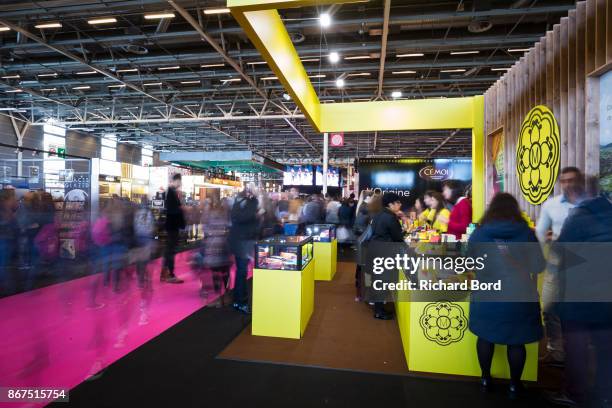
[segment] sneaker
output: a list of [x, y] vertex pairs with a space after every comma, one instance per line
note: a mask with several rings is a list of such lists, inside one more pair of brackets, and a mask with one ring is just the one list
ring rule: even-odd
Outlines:
[[233, 308], [239, 311], [244, 314], [251, 314], [251, 310], [248, 304], [244, 304], [234, 303], [233, 306]]
[[180, 284], [184, 282], [184, 281], [180, 279], [173, 275], [171, 275], [167, 277], [164, 277], [160, 280], [163, 282], [176, 284]]
[[556, 405], [567, 406], [577, 406], [577, 402], [572, 399], [564, 392], [546, 392], [545, 395], [546, 400], [551, 403]]

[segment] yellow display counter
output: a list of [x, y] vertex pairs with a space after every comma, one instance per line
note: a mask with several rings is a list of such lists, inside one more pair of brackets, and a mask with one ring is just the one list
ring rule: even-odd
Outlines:
[[299, 339], [304, 333], [314, 309], [314, 275], [315, 265], [311, 260], [302, 270], [288, 270], [254, 269], [253, 276], [252, 335], [263, 336]]
[[315, 280], [322, 281], [330, 281], [334, 278], [337, 268], [337, 240], [334, 239], [329, 242], [314, 242], [314, 266], [315, 270], [314, 274]]
[[[443, 295], [438, 301], [421, 302], [415, 299], [418, 293], [410, 295], [403, 291], [400, 301], [395, 303], [397, 319], [406, 360], [409, 371], [470, 376], [480, 376], [481, 372], [476, 352], [477, 337], [468, 329], [469, 315], [469, 300], [466, 295], [459, 296], [454, 292], [445, 299]], [[526, 345], [527, 357], [522, 379], [526, 381], [537, 381], [538, 365], [538, 342]], [[506, 347], [497, 345], [495, 351], [491, 371], [492, 377], [509, 379], [510, 375], [506, 354]], [[404, 278], [400, 272], [400, 279]]]

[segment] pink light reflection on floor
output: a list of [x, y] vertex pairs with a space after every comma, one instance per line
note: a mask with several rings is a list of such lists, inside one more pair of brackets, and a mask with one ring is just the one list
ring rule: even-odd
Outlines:
[[[93, 275], [0, 299], [0, 387], [28, 387], [73, 388], [93, 373], [107, 366], [163, 332], [199, 309], [215, 300], [219, 295], [209, 295], [205, 300], [199, 296], [200, 282], [190, 269], [188, 262], [190, 251], [176, 255], [176, 274], [186, 282], [177, 285], [158, 282], [161, 260], [154, 261], [149, 264], [153, 285], [148, 310], [148, 324], [142, 315], [144, 293], [136, 284], [135, 274], [128, 272], [129, 284], [125, 290], [116, 293], [100, 284], [96, 297], [97, 303], [104, 303], [104, 307], [97, 309], [89, 307], [94, 282], [101, 279], [101, 275]], [[40, 407], [46, 404], [24, 403], [0, 403], [0, 407]]]

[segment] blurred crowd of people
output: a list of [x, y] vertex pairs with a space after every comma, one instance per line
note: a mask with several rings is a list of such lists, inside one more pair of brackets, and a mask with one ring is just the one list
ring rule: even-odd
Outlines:
[[[200, 281], [200, 296], [205, 299], [214, 298], [219, 305], [230, 303], [238, 312], [251, 313], [247, 280], [256, 240], [284, 233], [285, 224], [294, 224], [299, 235], [306, 224], [336, 224], [338, 241], [363, 245], [366, 241], [403, 242], [410, 229], [416, 225], [461, 237], [472, 220], [471, 190], [452, 180], [444, 183], [440, 191], [429, 191], [416, 199], [412, 208], [402, 210], [402, 198], [395, 193], [376, 194], [372, 191], [362, 191], [359, 198], [316, 194], [301, 196], [296, 189], [280, 193], [265, 193], [251, 183], [233, 197], [209, 196], [202, 200], [197, 211], [188, 212], [181, 195], [181, 175], [176, 174], [164, 195], [164, 216], [155, 215], [148, 204], [137, 205], [126, 199], [114, 197], [101, 203], [99, 213], [91, 222], [72, 223], [68, 235], [74, 240], [76, 260], [66, 262], [61, 258], [60, 232], [62, 228], [51, 195], [43, 191], [28, 192], [19, 199], [11, 188], [0, 190], [0, 288], [2, 296], [31, 290], [44, 284], [46, 278], [65, 280], [75, 276], [75, 269], [94, 276], [89, 297], [89, 309], [104, 308], [110, 291], [123, 306], [131, 304], [121, 299], [134, 287], [138, 288], [138, 306], [120, 315], [120, 333], [115, 343], [119, 348], [126, 336], [129, 316], [137, 309], [140, 325], [148, 324], [148, 309], [152, 299], [154, 275], [164, 284], [180, 284], [184, 281], [176, 273], [175, 256], [183, 247], [185, 228], [196, 223], [202, 233], [192, 248], [189, 269]], [[537, 250], [514, 262], [498, 262], [488, 280], [495, 280], [498, 273], [508, 279], [521, 279], [527, 274], [533, 287], [534, 302], [500, 302], [487, 305], [472, 297], [469, 328], [478, 338], [476, 349], [482, 372], [481, 384], [484, 390], [491, 388], [491, 364], [496, 343], [506, 345], [511, 377], [510, 393], [516, 396], [522, 392], [521, 378], [526, 360], [526, 344], [539, 340], [546, 334], [546, 351], [541, 363], [566, 367], [566, 382], [562, 392], [550, 396], [553, 401], [569, 405], [581, 404], [588, 399], [587, 382], [593, 367], [586, 355], [595, 349], [598, 373], [594, 376], [596, 398], [609, 398], [612, 375], [612, 311], [609, 303], [595, 304], [589, 302], [564, 304], [559, 299], [559, 271], [563, 269], [563, 261], [542, 251], [539, 244], [612, 241], [612, 202], [605, 196], [587, 198], [581, 172], [573, 167], [560, 170], [560, 194], [544, 203], [535, 231], [530, 227], [516, 199], [508, 193], [499, 193], [493, 197], [477, 228], [469, 238], [469, 244], [535, 242]], [[363, 263], [358, 253], [356, 277], [356, 301], [363, 301]], [[374, 318], [386, 320], [394, 318], [383, 302], [374, 302]], [[545, 275], [541, 299], [536, 289], [537, 275], [543, 271]], [[152, 266], [151, 260], [162, 256], [161, 268]]]

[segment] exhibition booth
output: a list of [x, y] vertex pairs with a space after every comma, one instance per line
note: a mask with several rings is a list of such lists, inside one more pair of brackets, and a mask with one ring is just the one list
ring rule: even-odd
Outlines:
[[[412, 204], [417, 193], [452, 177], [471, 185], [472, 221], [477, 222], [483, 215], [487, 202], [496, 191], [508, 191], [517, 197], [531, 226], [539, 213], [539, 205], [553, 193], [559, 167], [575, 165], [584, 170], [587, 177], [610, 178], [609, 174], [600, 174], [595, 157], [607, 157], [603, 153], [610, 145], [609, 135], [610, 118], [600, 100], [609, 100], [610, 64], [579, 49], [591, 69], [582, 69], [583, 76], [568, 75], [567, 70], [561, 70], [558, 55], [558, 27], [538, 43], [483, 96], [342, 103], [321, 103], [276, 8], [315, 5], [315, 1], [291, 1], [227, 0], [228, 7], [273, 72], [314, 129], [326, 138], [329, 132], [463, 130], [471, 131], [472, 157], [450, 160], [421, 158], [363, 159], [356, 163], [359, 188], [395, 192]], [[453, 375], [480, 376], [480, 369], [476, 353], [476, 337], [467, 329], [470, 316], [469, 293], [453, 294], [441, 291], [435, 301], [415, 295], [411, 298], [396, 302], [396, 314], [408, 371]], [[310, 265], [314, 263], [314, 279], [333, 280], [335, 267], [328, 268], [329, 261], [336, 263], [335, 241], [329, 232], [331, 242], [325, 242], [312, 231], [315, 238], [312, 261], [285, 268], [288, 254], [267, 252], [280, 242], [258, 243], [258, 264], [254, 277], [253, 320], [252, 335], [297, 338], [304, 337], [304, 318], [312, 313]], [[538, 378], [538, 343], [527, 344], [527, 360], [522, 379], [535, 382]], [[419, 242], [443, 247], [441, 234], [421, 232], [407, 239], [407, 245], [418, 254]], [[493, 360], [492, 376], [502, 378], [509, 378], [505, 349], [497, 346]], [[286, 170], [287, 184], [300, 185], [312, 178], [312, 169], [295, 166]], [[277, 285], [280, 279], [286, 280], [293, 296], [284, 293], [281, 303], [269, 298], [280, 295]], [[290, 333], [272, 329], [273, 325], [286, 323], [293, 327]], [[269, 312], [285, 307], [293, 313], [291, 318]], [[547, 124], [534, 133], [531, 128], [541, 123]], [[302, 248], [297, 243], [292, 253], [302, 253]], [[562, 100], [558, 98], [559, 86], [564, 86]], [[580, 24], [586, 26], [586, 16], [582, 14]], [[541, 180], [533, 185], [535, 171]], [[313, 308], [317, 309], [316, 289]], [[560, 24], [567, 29], [567, 20]]]

